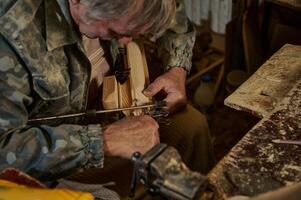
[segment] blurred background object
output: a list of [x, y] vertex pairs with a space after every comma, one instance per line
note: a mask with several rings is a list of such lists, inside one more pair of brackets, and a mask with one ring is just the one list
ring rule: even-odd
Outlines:
[[186, 10], [187, 14], [191, 20], [192, 21], [197, 25], [202, 25], [202, 21], [206, 21], [209, 20], [210, 22], [212, 32], [213, 31], [220, 34], [225, 34], [226, 26], [227, 23], [231, 20], [232, 16], [232, 0], [186, 0]]

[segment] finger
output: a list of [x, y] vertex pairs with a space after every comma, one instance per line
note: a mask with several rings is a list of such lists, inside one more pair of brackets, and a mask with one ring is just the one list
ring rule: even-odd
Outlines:
[[180, 94], [176, 93], [170, 93], [172, 94], [168, 94], [164, 101], [166, 101], [166, 107], [162, 108], [166, 111], [170, 113], [172, 113], [184, 107], [187, 103], [186, 96], [181, 96]]
[[156, 134], [156, 139], [155, 144], [159, 144], [160, 143], [160, 139], [159, 132], [158, 130]]
[[179, 97], [174, 93], [169, 93], [163, 101], [167, 102], [166, 103], [166, 108], [169, 109], [175, 105], [178, 100]]
[[152, 133], [151, 131], [152, 135], [152, 147], [159, 143], [160, 142], [159, 131], [159, 125], [156, 120], [155, 121], [152, 117], [148, 116], [152, 127]]
[[152, 148], [156, 145], [159, 144], [160, 140], [158, 134], [156, 133], [154, 133], [152, 139], [151, 143], [150, 144], [150, 148]]
[[163, 85], [162, 85], [160, 80], [158, 79], [156, 80], [147, 87], [143, 92], [143, 94], [147, 96], [148, 97], [152, 97], [158, 93], [163, 87]]

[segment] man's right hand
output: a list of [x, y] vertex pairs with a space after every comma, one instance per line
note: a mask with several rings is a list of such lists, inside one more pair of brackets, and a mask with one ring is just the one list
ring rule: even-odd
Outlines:
[[125, 118], [114, 123], [109, 125], [104, 131], [104, 149], [105, 155], [110, 156], [116, 156], [128, 159], [130, 159], [133, 153], [138, 152], [142, 154], [146, 153], [149, 150], [154, 146], [159, 143], [159, 134], [158, 129], [159, 127], [157, 123], [152, 117], [145, 115], [146, 116], [132, 117]]

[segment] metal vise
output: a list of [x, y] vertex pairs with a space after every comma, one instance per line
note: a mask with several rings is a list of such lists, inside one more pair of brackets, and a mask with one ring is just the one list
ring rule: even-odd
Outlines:
[[137, 181], [141, 183], [146, 186], [149, 190], [149, 192], [155, 195], [159, 195], [165, 199], [174, 200], [194, 200], [199, 198], [201, 193], [204, 191], [207, 185], [207, 181], [205, 177], [199, 173], [190, 171], [182, 161], [180, 156], [176, 149], [165, 144], [158, 144], [145, 154], [141, 156], [141, 153], [135, 153], [132, 158], [134, 165], [134, 170], [132, 182], [131, 187], [131, 192], [130, 196], [134, 196]]

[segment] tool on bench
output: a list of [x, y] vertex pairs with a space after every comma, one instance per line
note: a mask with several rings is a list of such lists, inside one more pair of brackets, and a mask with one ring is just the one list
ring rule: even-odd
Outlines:
[[200, 197], [200, 195], [205, 189], [207, 185], [207, 179], [201, 173], [190, 171], [182, 161], [180, 156], [176, 149], [165, 144], [158, 144], [145, 154], [143, 156], [139, 153], [134, 153], [132, 160], [134, 164], [134, 170], [132, 180], [130, 196], [132, 198], [135, 194], [135, 190], [137, 182], [139, 182], [147, 187], [151, 194], [158, 195], [163, 198], [170, 200], [194, 200]]

